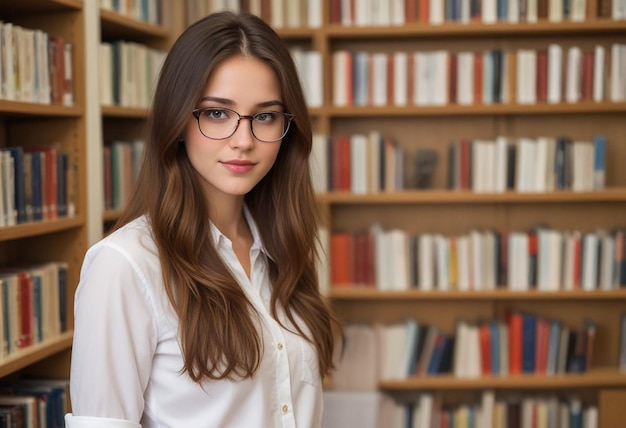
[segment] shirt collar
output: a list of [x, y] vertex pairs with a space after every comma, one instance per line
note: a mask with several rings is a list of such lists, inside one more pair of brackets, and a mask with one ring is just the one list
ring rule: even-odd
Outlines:
[[[253, 239], [253, 243], [250, 250], [258, 250], [262, 252], [271, 259], [264, 246], [258, 229], [255, 221], [246, 204], [245, 203], [243, 208], [244, 216], [250, 229]], [[222, 245], [227, 244], [232, 247], [232, 242], [215, 226], [213, 222], [209, 220], [211, 233], [212, 235], [213, 241], [218, 248]]]

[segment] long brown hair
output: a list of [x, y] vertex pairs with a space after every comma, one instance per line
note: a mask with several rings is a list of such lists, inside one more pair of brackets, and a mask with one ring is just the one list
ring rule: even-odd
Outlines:
[[[318, 290], [318, 280], [315, 268], [318, 216], [309, 171], [308, 159], [311, 150], [312, 136], [308, 112], [296, 69], [289, 52], [277, 34], [259, 18], [253, 15], [222, 12], [210, 15], [187, 28], [174, 44], [163, 65], [154, 96], [142, 168], [131, 199], [116, 228], [146, 213], [150, 221], [162, 268], [165, 290], [178, 316], [185, 372], [194, 380], [251, 377], [258, 368], [263, 349], [252, 304], [220, 258], [211, 239], [207, 203], [181, 140], [192, 110], [197, 106], [212, 71], [222, 60], [239, 55], [249, 55], [261, 60], [274, 71], [282, 89], [283, 102], [287, 111], [295, 115], [295, 122], [283, 141], [274, 165], [267, 175], [245, 196], [246, 203], [259, 228], [261, 237], [269, 255], [268, 270], [272, 286], [271, 313], [278, 320], [277, 308], [282, 307], [288, 319], [300, 335], [313, 344], [318, 353], [320, 374], [325, 375], [332, 367], [334, 317]], [[303, 321], [310, 334], [306, 333], [296, 319]]]

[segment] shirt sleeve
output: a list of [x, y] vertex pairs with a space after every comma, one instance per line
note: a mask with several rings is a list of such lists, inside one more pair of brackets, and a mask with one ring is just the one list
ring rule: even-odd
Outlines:
[[84, 261], [75, 297], [75, 326], [72, 355], [70, 385], [73, 415], [71, 426], [84, 427], [100, 427], [81, 417], [111, 418], [139, 423], [144, 409], [144, 396], [151, 370], [152, 359], [156, 348], [158, 335], [153, 302], [145, 276], [127, 251], [119, 246], [99, 245], [89, 250]]
[[71, 413], [65, 415], [65, 424], [67, 428], [141, 428], [141, 424], [124, 420], [108, 418], [88, 417], [75, 416]]

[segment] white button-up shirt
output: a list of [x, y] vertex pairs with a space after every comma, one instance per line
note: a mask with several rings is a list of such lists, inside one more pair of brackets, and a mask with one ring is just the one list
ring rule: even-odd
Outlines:
[[[221, 256], [243, 289], [259, 315], [263, 342], [262, 360], [254, 377], [239, 381], [223, 380], [194, 383], [181, 370], [183, 364], [178, 332], [178, 319], [165, 293], [159, 260], [147, 219], [142, 217], [121, 228], [90, 248], [85, 258], [75, 300], [75, 326], [71, 373], [71, 397], [73, 413], [65, 416], [69, 428], [114, 427], [243, 427], [320, 427], [322, 418], [322, 389], [315, 349], [310, 343], [280, 326], [270, 313], [271, 290], [266, 267], [266, 257], [256, 225], [246, 209], [245, 214], [254, 239], [250, 252], [250, 278], [246, 275], [233, 250], [231, 242], [212, 224], [213, 239]], [[211, 337], [211, 330], [194, 333]]]

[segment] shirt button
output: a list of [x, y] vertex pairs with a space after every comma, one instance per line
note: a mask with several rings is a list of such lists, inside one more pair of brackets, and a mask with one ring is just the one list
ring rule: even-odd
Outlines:
[[284, 414], [288, 412], [289, 409], [287, 405], [283, 405], [282, 407], [282, 411]]
[[279, 349], [277, 350], [281, 350], [283, 349], [283, 345], [282, 343], [278, 343], [277, 348]]

